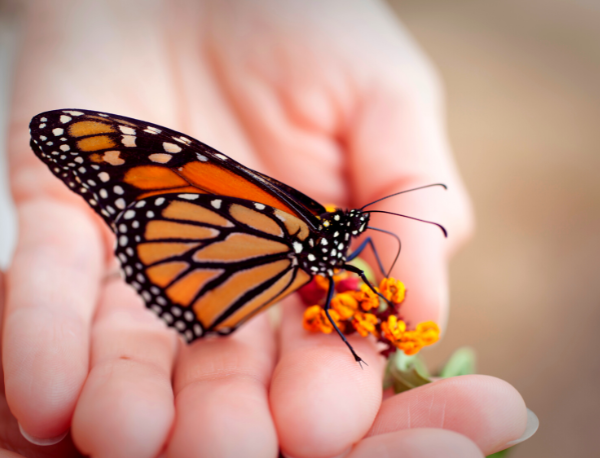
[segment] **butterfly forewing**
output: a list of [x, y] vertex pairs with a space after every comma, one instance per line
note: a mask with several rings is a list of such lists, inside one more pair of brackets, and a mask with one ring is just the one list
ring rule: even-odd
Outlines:
[[228, 334], [252, 316], [295, 290], [310, 280], [311, 275], [302, 269], [297, 258], [297, 247], [306, 241], [309, 231], [305, 223], [294, 216], [272, 207], [243, 199], [194, 193], [176, 194], [169, 193], [143, 198], [127, 207], [116, 220], [117, 242], [116, 252], [121, 262], [126, 280], [140, 293], [149, 308], [153, 310], [168, 324], [175, 327], [189, 342], [208, 334]]
[[325, 211], [321, 205], [298, 191], [271, 178], [247, 168], [227, 156], [188, 136], [157, 125], [121, 116], [79, 109], [66, 109], [42, 113], [33, 118], [30, 125], [32, 150], [48, 165], [52, 172], [88, 202], [114, 230], [115, 220], [124, 209], [134, 202], [155, 195], [169, 193], [202, 193], [247, 199], [264, 204], [301, 218], [313, 229], [320, 224], [315, 216]]

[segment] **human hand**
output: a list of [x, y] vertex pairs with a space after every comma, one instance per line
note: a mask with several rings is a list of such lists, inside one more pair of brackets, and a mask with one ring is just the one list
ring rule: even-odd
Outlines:
[[[83, 453], [95, 456], [157, 456], [164, 448], [168, 456], [275, 456], [279, 447], [291, 457], [335, 456], [357, 444], [350, 457], [387, 445], [403, 452], [416, 442], [414, 456], [440, 456], [424, 447], [442, 447], [446, 456], [479, 456], [476, 446], [488, 454], [520, 435], [526, 424], [522, 398], [506, 383], [482, 376], [442, 381], [381, 402], [382, 361], [371, 342], [353, 338], [353, 345], [370, 366], [362, 371], [335, 337], [307, 335], [301, 325], [302, 308], [294, 297], [287, 300], [279, 333], [262, 314], [227, 339], [207, 339], [186, 347], [150, 313], [127, 285], [106, 278], [111, 264], [112, 236], [97, 217], [46, 170], [28, 149], [27, 123], [38, 112], [62, 107], [95, 109], [152, 121], [190, 134], [249, 166], [281, 180], [323, 202], [356, 207], [399, 190], [442, 180], [451, 191], [428, 190], [383, 202], [377, 207], [437, 221], [447, 226], [451, 237], [446, 243], [436, 229], [397, 219], [373, 219], [375, 225], [402, 235], [405, 245], [394, 274], [411, 288], [402, 312], [413, 322], [428, 320], [445, 321], [447, 306], [446, 263], [449, 255], [468, 237], [472, 223], [468, 203], [451, 159], [443, 132], [440, 93], [431, 68], [381, 3], [333, 1], [311, 5], [301, 2], [119, 2], [87, 3], [65, 0], [51, 3], [32, 2], [27, 16], [23, 51], [17, 71], [10, 139], [12, 188], [19, 211], [19, 242], [9, 275], [3, 346], [7, 401], [24, 430], [33, 438], [59, 437], [71, 426], [73, 439]], [[392, 262], [394, 242], [375, 237], [385, 262]]]

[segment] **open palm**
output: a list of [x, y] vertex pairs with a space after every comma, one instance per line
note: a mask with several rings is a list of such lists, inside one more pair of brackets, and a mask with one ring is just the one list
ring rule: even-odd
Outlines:
[[[477, 456], [500, 449], [523, 432], [526, 417], [523, 401], [513, 388], [498, 379], [474, 376], [442, 381], [382, 401], [382, 360], [372, 342], [354, 338], [351, 343], [370, 366], [362, 371], [337, 337], [308, 335], [302, 328], [302, 307], [294, 296], [285, 301], [280, 326], [273, 326], [264, 313], [228, 338], [199, 341], [187, 346], [144, 307], [134, 291], [113, 275], [112, 236], [99, 218], [45, 169], [28, 148], [27, 122], [36, 113], [59, 108], [82, 108], [116, 113], [171, 127], [195, 137], [247, 165], [295, 187], [321, 202], [354, 207], [402, 189], [442, 181], [451, 188], [446, 194], [434, 188], [377, 204], [380, 208], [438, 221], [447, 227], [451, 238], [444, 240], [437, 229], [397, 218], [374, 219], [375, 225], [401, 235], [405, 247], [394, 272], [411, 290], [402, 311], [410, 321], [445, 321], [447, 310], [447, 259], [470, 234], [472, 223], [468, 201], [452, 161], [443, 130], [441, 94], [432, 70], [387, 9], [376, 1], [264, 1], [80, 2], [30, 2], [16, 79], [10, 136], [11, 181], [19, 217], [19, 243], [8, 275], [2, 344], [6, 397], [12, 412], [29, 436], [44, 439], [58, 437], [71, 428], [73, 441], [84, 454], [96, 457], [211, 456], [275, 457], [280, 449], [289, 457], [334, 457], [352, 448], [350, 457], [371, 456], [374, 450], [402, 451], [404, 457]], [[393, 260], [395, 241], [374, 237], [385, 262]]]

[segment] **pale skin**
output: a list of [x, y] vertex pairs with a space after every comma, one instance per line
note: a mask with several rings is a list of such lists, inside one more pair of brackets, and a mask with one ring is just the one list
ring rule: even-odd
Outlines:
[[[451, 237], [445, 240], [437, 228], [393, 217], [373, 218], [373, 224], [402, 236], [404, 250], [392, 276], [402, 279], [410, 291], [402, 313], [412, 322], [432, 320], [445, 324], [448, 309], [447, 261], [473, 230], [470, 206], [452, 160], [444, 129], [441, 89], [428, 62], [384, 4], [374, 1], [256, 1], [86, 2], [65, 0], [53, 2], [31, 2], [15, 77], [9, 141], [11, 183], [19, 218], [19, 242], [6, 279], [2, 348], [6, 398], [13, 415], [29, 435], [42, 440], [59, 436], [71, 428], [71, 439], [83, 454], [98, 457], [277, 457], [278, 451], [295, 458], [394, 456], [413, 457], [480, 457], [501, 449], [525, 431], [526, 405], [514, 388], [499, 379], [477, 375], [444, 380], [382, 401], [382, 359], [371, 341], [352, 336], [352, 345], [369, 366], [361, 370], [337, 336], [308, 334], [302, 327], [302, 306], [295, 295], [283, 302], [281, 326], [274, 326], [263, 313], [229, 338], [204, 340], [187, 346], [147, 310], [131, 288], [106, 274], [113, 271], [112, 236], [101, 220], [47, 170], [29, 149], [28, 122], [36, 113], [57, 108], [86, 108], [121, 114], [174, 128], [202, 140], [239, 161], [298, 188], [321, 202], [352, 208], [400, 190], [436, 182], [448, 184], [449, 192], [434, 188], [384, 201], [375, 207], [444, 223]], [[386, 266], [390, 264], [395, 248], [394, 239], [373, 235]], [[19, 439], [5, 434], [9, 448]], [[23, 445], [19, 450], [27, 456], [34, 454]]]

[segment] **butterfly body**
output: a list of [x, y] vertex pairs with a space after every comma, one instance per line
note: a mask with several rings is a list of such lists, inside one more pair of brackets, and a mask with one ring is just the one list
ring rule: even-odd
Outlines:
[[116, 250], [126, 281], [136, 289], [148, 307], [156, 312], [167, 324], [177, 329], [188, 342], [212, 334], [227, 335], [253, 316], [305, 284], [317, 273], [332, 279], [335, 269], [345, 268], [348, 250], [353, 237], [360, 235], [367, 227], [370, 214], [359, 210], [336, 210], [329, 213], [322, 205], [296, 190], [274, 179], [248, 168], [191, 137], [154, 124], [120, 116], [79, 109], [66, 109], [42, 113], [34, 117], [30, 125], [32, 149], [59, 179], [84, 198], [115, 232], [117, 243]]

